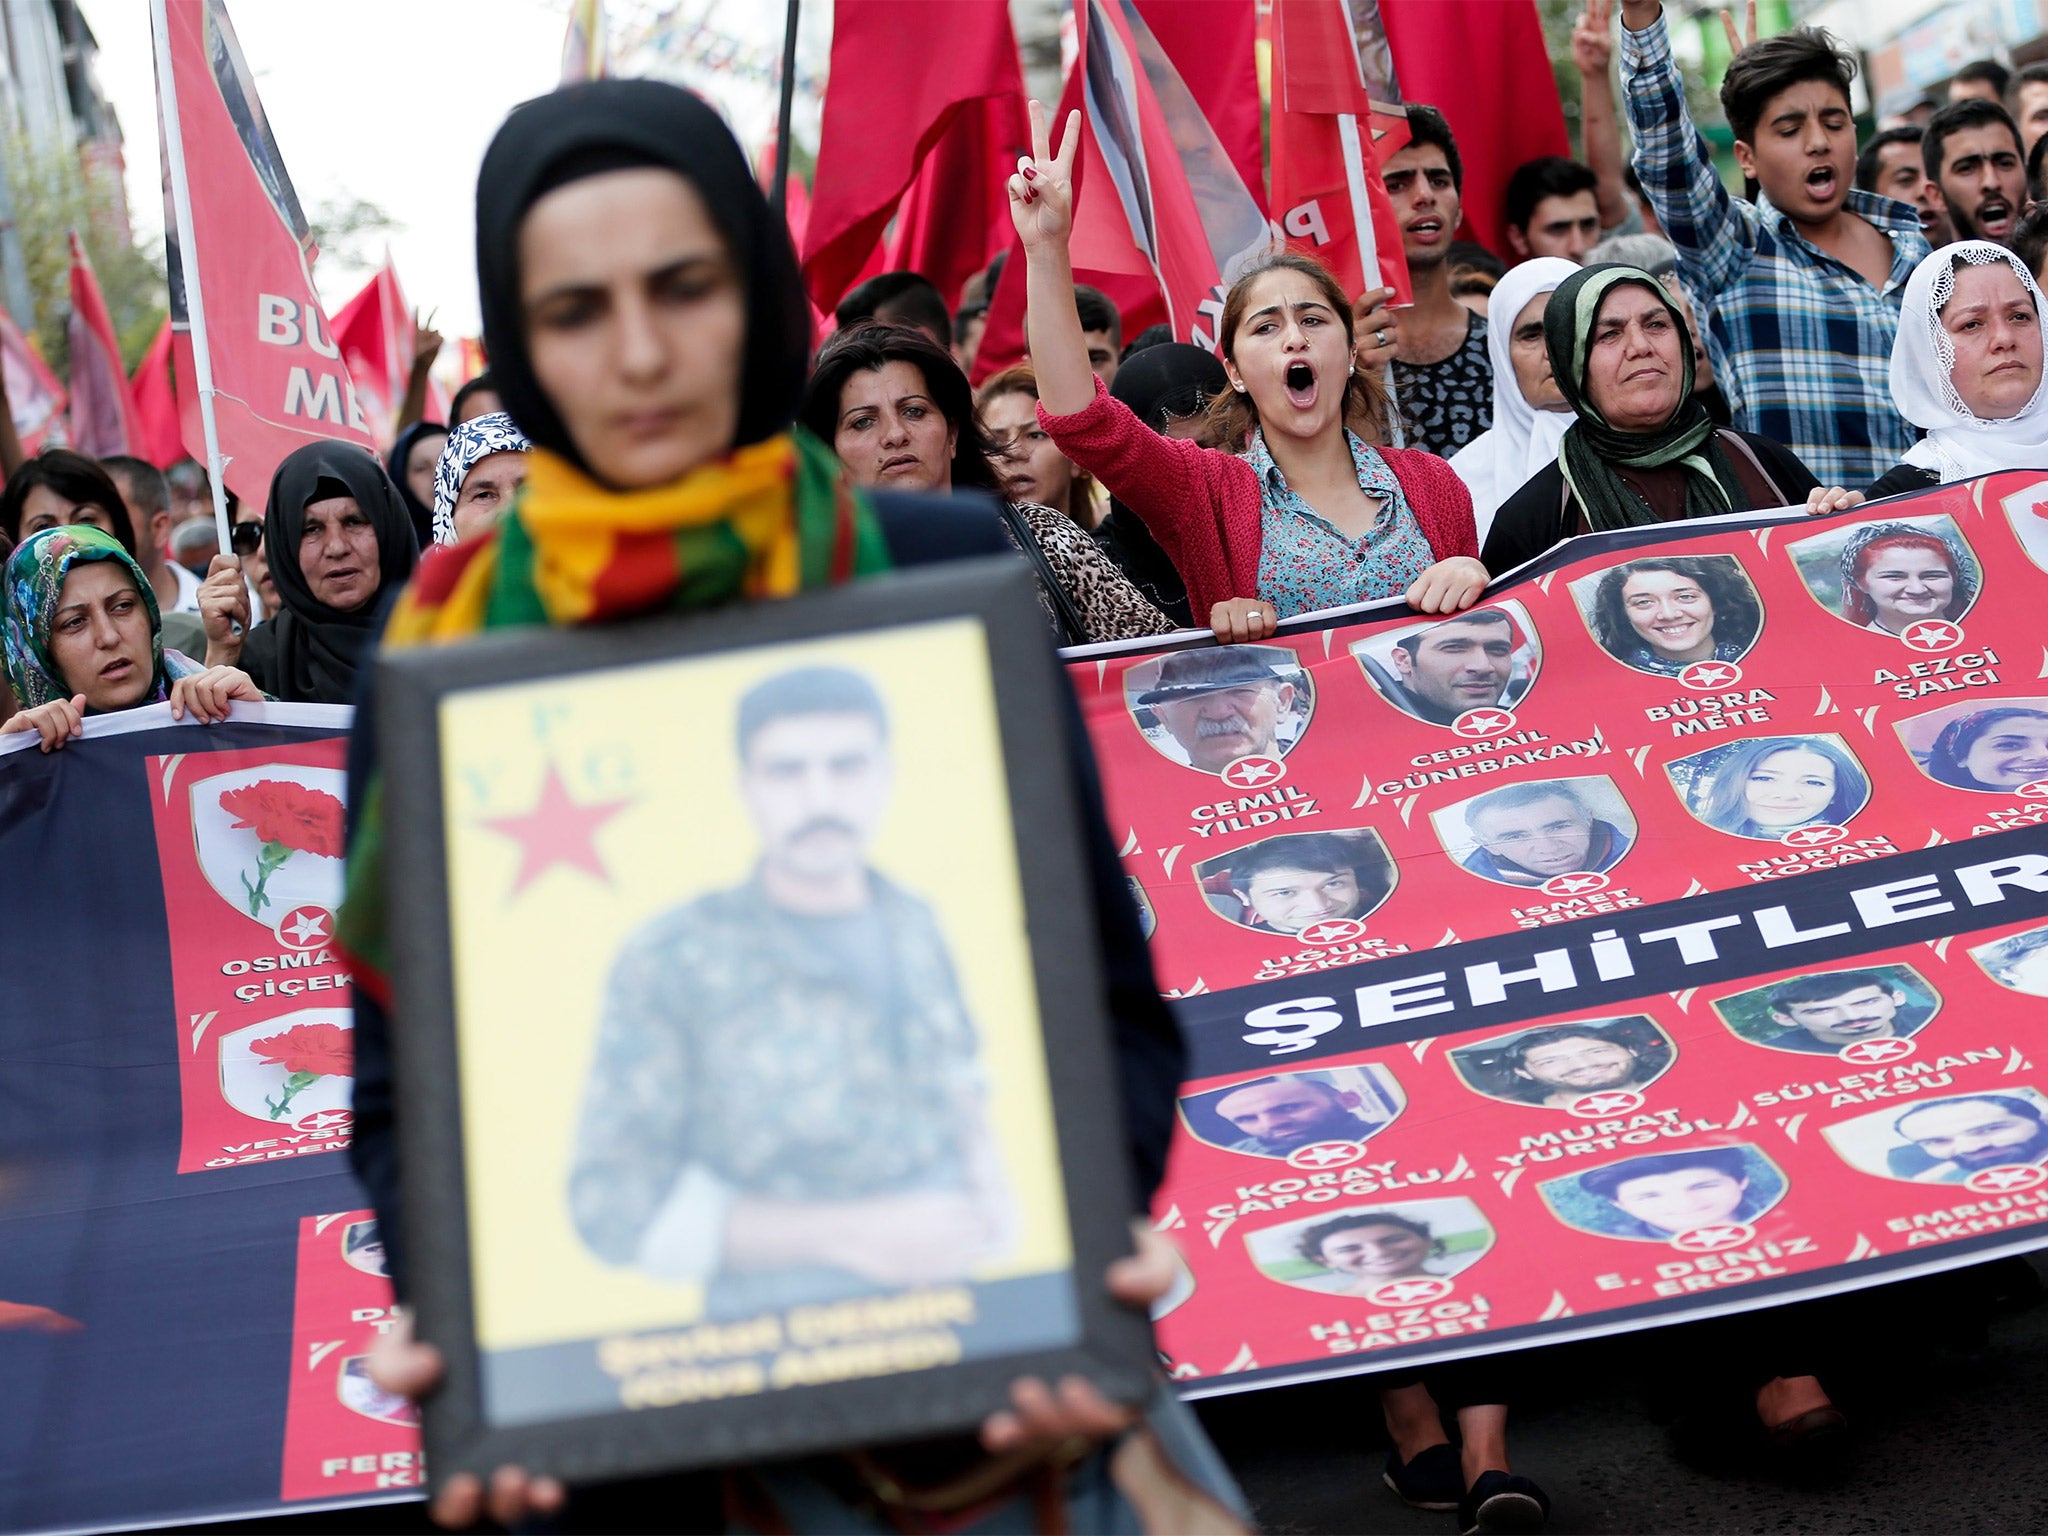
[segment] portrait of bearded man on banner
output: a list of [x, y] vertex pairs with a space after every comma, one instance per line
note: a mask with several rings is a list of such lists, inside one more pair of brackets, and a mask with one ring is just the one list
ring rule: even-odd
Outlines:
[[1542, 664], [1542, 647], [1522, 605], [1512, 602], [1471, 609], [1434, 623], [1379, 634], [1351, 643], [1350, 650], [1373, 687], [1391, 704], [1416, 719], [1447, 727], [1471, 709], [1515, 709], [1532, 691]]
[[1282, 1159], [1302, 1148], [1324, 1142], [1361, 1143], [1390, 1126], [1406, 1106], [1406, 1094], [1388, 1068], [1375, 1064], [1255, 1077], [1180, 1098], [1182, 1122], [1198, 1140], [1236, 1153]]
[[574, 1149], [567, 1194], [576, 1230], [594, 1256], [658, 1280], [702, 1284], [710, 1320], [965, 1279], [1013, 1242], [1012, 1200], [986, 1110], [980, 1042], [932, 908], [870, 864], [868, 853], [894, 798], [887, 710], [872, 682], [846, 667], [809, 666], [769, 676], [742, 695], [736, 712], [740, 797], [760, 843], [753, 876], [737, 888], [709, 892], [657, 916], [629, 938], [613, 963]]
[[1272, 646], [1236, 645], [1178, 652], [1133, 666], [1124, 676], [1126, 702], [1139, 729], [1153, 748], [1173, 761], [1205, 773], [1220, 774], [1245, 757], [1283, 758], [1304, 737], [1314, 707], [1310, 676], [1292, 651]]
[[1567, 1110], [1589, 1096], [1619, 1093], [1640, 1094], [1674, 1065], [1678, 1051], [1667, 1033], [1645, 1014], [1547, 1025], [1453, 1049], [1448, 1055], [1463, 1082], [1474, 1091], [1506, 1102]]
[[1964, 1184], [1997, 1168], [2032, 1169], [2048, 1162], [2048, 1099], [2032, 1088], [2008, 1087], [1995, 1091], [1928, 1099], [1903, 1109], [1896, 1106], [1822, 1127], [1824, 1137], [1839, 1157], [1857, 1171], [1887, 1178], [1925, 1184]]

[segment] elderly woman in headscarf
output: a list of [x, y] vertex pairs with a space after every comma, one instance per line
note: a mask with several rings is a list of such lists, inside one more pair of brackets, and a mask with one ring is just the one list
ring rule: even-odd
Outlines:
[[416, 541], [423, 549], [432, 536], [434, 525], [432, 511], [437, 465], [450, 429], [439, 422], [419, 421], [405, 428], [398, 436], [385, 462], [386, 469], [395, 486], [414, 529]]
[[284, 702], [353, 703], [357, 666], [374, 631], [380, 597], [408, 579], [419, 557], [411, 524], [398, 489], [373, 457], [351, 444], [325, 439], [297, 448], [282, 461], [273, 477], [264, 520], [263, 547], [281, 606], [275, 616], [249, 631], [239, 645], [217, 639], [209, 647], [209, 659], [240, 664], [265, 692]]
[[451, 544], [491, 526], [513, 501], [526, 476], [526, 454], [531, 445], [506, 413], [495, 412], [466, 421], [449, 432], [434, 473], [432, 540], [437, 545]]
[[1501, 504], [1541, 469], [1556, 461], [1560, 442], [1575, 417], [1553, 378], [1545, 342], [1544, 315], [1549, 294], [1580, 270], [1577, 263], [1558, 257], [1540, 257], [1525, 261], [1506, 273], [1493, 288], [1489, 309], [1488, 343], [1493, 375], [1493, 425], [1450, 458], [1451, 467], [1472, 491], [1476, 530], [1482, 545]]
[[227, 717], [232, 699], [260, 702], [263, 696], [245, 673], [229, 667], [208, 668], [163, 645], [160, 614], [153, 589], [141, 567], [112, 534], [89, 524], [51, 527], [31, 535], [7, 559], [1, 579], [6, 675], [21, 709], [0, 728], [0, 734], [36, 731], [45, 753], [86, 732], [86, 717], [169, 701], [173, 719], [188, 713], [207, 724]]
[[1890, 364], [1890, 391], [1901, 416], [1926, 433], [1904, 459], [1861, 493], [1830, 487], [1809, 496], [1809, 510], [1827, 512], [1858, 506], [1860, 502], [2009, 469], [2048, 469], [2048, 390], [2044, 390], [2043, 296], [2031, 271], [2010, 249], [1986, 240], [1969, 240], [1946, 245], [1920, 261], [1906, 283]]
[[[983, 501], [860, 490], [822, 442], [793, 426], [809, 355], [809, 314], [784, 222], [769, 208], [738, 145], [711, 107], [678, 88], [649, 80], [612, 80], [564, 88], [514, 109], [492, 142], [478, 176], [477, 249], [484, 336], [505, 406], [534, 441], [520, 498], [493, 526], [436, 554], [391, 612], [384, 647], [457, 644], [497, 627], [594, 625], [823, 589], [903, 565], [1013, 552]], [[378, 1210], [395, 1287], [409, 1290], [391, 1112], [392, 1094], [376, 710], [363, 709], [351, 746], [353, 831], [340, 933], [357, 982], [354, 1164]], [[1076, 892], [1105, 934], [1135, 1215], [1159, 1181], [1174, 1119], [1183, 1048], [1161, 1002], [1115, 851], [1097, 810], [1083, 817], [1090, 881]], [[1013, 1484], [982, 1452], [1015, 1453], [1017, 1467], [1050, 1467], [1041, 1450], [1070, 1435], [1112, 1436], [1133, 1419], [1075, 1380], [1054, 1394], [1041, 1383], [1019, 1383], [981, 1437], [922, 1447], [953, 1471], [994, 1472], [997, 1493]], [[486, 1511], [505, 1525], [565, 1503], [563, 1484], [503, 1466], [489, 1479], [451, 1477], [432, 1507], [442, 1523], [464, 1524]], [[800, 1468], [751, 1468], [750, 1492], [800, 1499], [806, 1530], [862, 1523], [831, 1484]], [[439, 1384], [443, 1362], [402, 1323], [380, 1344], [371, 1368], [382, 1386], [417, 1398]], [[1144, 1253], [1111, 1271], [1111, 1293], [1139, 1307], [1166, 1293], [1172, 1260], [1147, 1239]], [[1137, 1456], [1156, 1467], [1173, 1438], [1206, 1452], [1183, 1409], [1162, 1397]], [[1209, 1468], [1198, 1464], [1172, 1484], [1158, 1529], [1219, 1512], [1195, 1491]], [[1077, 710], [1045, 723], [1070, 746], [1077, 793], [1096, 804]], [[922, 1522], [893, 1484], [848, 1461], [841, 1469], [903, 1521]], [[1106, 1450], [1065, 1473], [1105, 1496]], [[587, 573], [596, 554], [597, 578], [565, 583], [554, 575], [572, 560]]]
[[1545, 307], [1545, 340], [1553, 377], [1575, 418], [1562, 439], [1558, 460], [1536, 473], [1501, 505], [1481, 556], [1489, 572], [1500, 575], [1576, 534], [1786, 505], [1802, 501], [1818, 482], [1790, 450], [1763, 437], [1716, 427], [1694, 394], [1694, 356], [1690, 330], [1676, 301], [1654, 277], [1641, 269], [1612, 265], [1584, 268], [1557, 286]]

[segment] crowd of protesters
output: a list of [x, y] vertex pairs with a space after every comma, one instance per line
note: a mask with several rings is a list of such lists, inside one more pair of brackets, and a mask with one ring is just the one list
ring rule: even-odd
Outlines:
[[[371, 652], [518, 622], [584, 624], [740, 599], [765, 525], [724, 503], [774, 479], [779, 537], [844, 539], [857, 556], [832, 579], [990, 552], [1022, 555], [1059, 644], [1102, 643], [1206, 626], [1226, 643], [1257, 641], [1300, 613], [1399, 598], [1424, 614], [1468, 609], [1493, 580], [1576, 534], [1793, 504], [1825, 515], [1886, 494], [2048, 461], [2042, 342], [2048, 68], [1964, 70], [1947, 104], [1857, 143], [1849, 56], [1812, 29], [1734, 44], [1721, 95], [1748, 197], [1727, 191], [1689, 108], [1658, 0], [1590, 0], [1574, 34], [1586, 160], [1533, 160], [1509, 179], [1500, 253], [1458, 242], [1464, 184], [1454, 123], [1420, 103], [1384, 172], [1414, 289], [1412, 306], [1345, 291], [1314, 259], [1278, 251], [1231, 277], [1216, 356], [1156, 330], [1125, 339], [1115, 307], [1071, 271], [1072, 171], [1082, 128], [1032, 112], [1034, 144], [1008, 182], [1027, 281], [1028, 362], [970, 385], [994, 272], [947, 296], [915, 272], [884, 273], [848, 293], [817, 345], [788, 240], [722, 122], [687, 93], [644, 81], [574, 86], [515, 111], [493, 140], [477, 190], [477, 261], [489, 372], [464, 385], [445, 424], [422, 420], [424, 363], [383, 462], [336, 442], [301, 447], [278, 467], [261, 510], [231, 504], [231, 548], [220, 550], [204, 475], [53, 449], [9, 464], [0, 513], [6, 678], [0, 720], [58, 750], [101, 714], [156, 702], [213, 721], [244, 700], [368, 704]], [[1072, 1520], [1230, 1530], [1244, 1506], [1192, 1419], [1163, 1392], [1139, 1419], [1075, 1385], [1025, 1382], [978, 1439], [929, 1447], [931, 1464], [964, 1479], [994, 1456], [1009, 1492], [1058, 1445]], [[1457, 1511], [1463, 1529], [1538, 1529], [1549, 1500], [1506, 1456], [1512, 1359], [1373, 1380], [1393, 1447], [1386, 1482], [1411, 1504]], [[1133, 1306], [1162, 1294], [1172, 1267], [1141, 1218], [1162, 1170], [1181, 1055], [1098, 818], [1089, 828], [1094, 900], [1111, 955], [1138, 1250], [1105, 1283]], [[1841, 1310], [1811, 1303], [1667, 1332], [1703, 1369], [1739, 1383], [1760, 1434], [1782, 1448], [1837, 1438], [1847, 1427], [1813, 1365]], [[642, 531], [726, 521], [746, 558], [708, 566], [680, 539], [670, 577], [589, 612], [553, 611], [530, 577], [572, 503], [579, 517]], [[359, 991], [354, 1159], [390, 1234], [398, 1233], [387, 1019], [373, 986]], [[448, 1524], [559, 1511], [569, 1491], [508, 1468], [488, 1484], [457, 1478], [435, 1506]], [[883, 1491], [780, 1467], [752, 1486], [802, 1525]], [[359, 893], [380, 869], [379, 827], [365, 813], [352, 842], [347, 943], [373, 969], [384, 946]], [[399, 1330], [376, 1366], [389, 1391], [430, 1392], [441, 1362]], [[360, 723], [351, 803], [370, 805], [378, 753]], [[1093, 768], [1074, 722], [1063, 722], [1078, 788], [1092, 802]]]

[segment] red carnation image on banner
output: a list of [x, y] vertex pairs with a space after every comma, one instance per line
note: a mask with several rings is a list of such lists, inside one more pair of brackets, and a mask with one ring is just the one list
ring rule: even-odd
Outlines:
[[254, 881], [242, 876], [250, 916], [258, 918], [270, 899], [265, 890], [270, 878], [297, 851], [338, 860], [345, 852], [344, 806], [336, 796], [292, 781], [263, 780], [222, 793], [219, 804], [236, 818], [234, 830], [253, 829], [261, 843]]
[[345, 849], [345, 774], [339, 769], [280, 763], [206, 777], [192, 784], [190, 812], [199, 867], [209, 885], [237, 912], [271, 930], [300, 908], [313, 907], [331, 913], [340, 906]]
[[282, 1065], [287, 1074], [282, 1094], [274, 1101], [266, 1099], [273, 1121], [282, 1118], [295, 1096], [324, 1077], [350, 1078], [352, 1074], [352, 1029], [329, 1022], [295, 1025], [281, 1034], [252, 1041], [250, 1051], [261, 1060]]

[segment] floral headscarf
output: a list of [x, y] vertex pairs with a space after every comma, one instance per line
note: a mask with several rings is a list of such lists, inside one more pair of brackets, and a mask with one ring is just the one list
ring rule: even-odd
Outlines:
[[111, 534], [89, 524], [46, 528], [24, 541], [7, 561], [0, 583], [0, 599], [4, 599], [4, 625], [0, 625], [8, 679], [22, 708], [30, 708], [72, 696], [50, 649], [52, 625], [66, 579], [73, 566], [95, 561], [118, 561], [130, 575], [144, 603], [152, 634], [153, 676], [150, 690], [138, 704], [163, 701], [172, 681], [204, 671], [204, 666], [162, 646], [160, 613], [153, 588], [142, 568]]
[[456, 543], [453, 512], [462, 487], [471, 469], [485, 457], [500, 452], [526, 452], [531, 445], [506, 412], [498, 412], [476, 417], [451, 429], [445, 442], [435, 471], [432, 537], [436, 545]]

